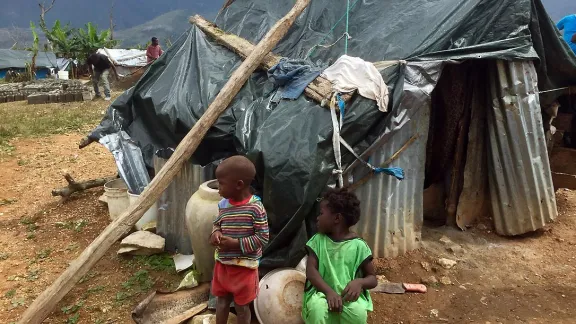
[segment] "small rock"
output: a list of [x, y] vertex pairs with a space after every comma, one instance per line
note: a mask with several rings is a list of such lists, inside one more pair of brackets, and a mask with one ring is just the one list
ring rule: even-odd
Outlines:
[[430, 272], [432, 270], [430, 264], [427, 262], [421, 262], [421, 264], [422, 268], [428, 272]]
[[423, 278], [421, 279], [421, 283], [426, 285], [429, 286], [433, 285], [438, 283], [438, 279], [434, 276], [429, 276], [431, 277]]
[[386, 283], [390, 281], [383, 275], [377, 275], [376, 278], [377, 278], [377, 282], [380, 284], [381, 283]]
[[439, 241], [440, 242], [445, 245], [453, 244], [452, 243], [452, 242], [448, 237], [444, 236], [440, 238]]
[[453, 245], [447, 248], [447, 250], [453, 254], [458, 255], [462, 255], [466, 252], [465, 251], [462, 247], [463, 246], [457, 245]]
[[556, 238], [556, 242], [557, 241], [561, 243], [565, 242], [565, 239], [561, 238]]
[[484, 224], [480, 224], [477, 226], [478, 230], [485, 231], [489, 228]]
[[151, 221], [151, 222], [144, 224], [141, 229], [143, 231], [147, 231], [152, 233], [156, 233], [157, 227], [157, 222], [155, 221]]
[[452, 282], [449, 277], [445, 276], [441, 277], [439, 281], [444, 285], [452, 285]]
[[452, 260], [444, 258], [442, 258], [438, 260], [438, 264], [444, 268], [446, 269], [450, 269], [454, 267], [457, 263], [457, 261]]
[[436, 319], [439, 315], [439, 311], [436, 309], [432, 309], [430, 312], [430, 317], [435, 317]]
[[164, 252], [165, 243], [165, 239], [162, 237], [147, 231], [138, 231], [131, 234], [120, 242], [121, 249], [117, 252], [120, 254], [128, 253], [134, 255], [151, 255]]
[[464, 290], [468, 290], [467, 289], [464, 285], [460, 285], [459, 288]]

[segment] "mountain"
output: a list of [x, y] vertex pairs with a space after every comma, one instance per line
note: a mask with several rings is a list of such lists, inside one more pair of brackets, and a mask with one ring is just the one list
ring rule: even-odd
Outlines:
[[177, 10], [162, 15], [146, 23], [127, 29], [115, 32], [115, 38], [121, 40], [120, 47], [132, 47], [141, 44], [145, 44], [150, 40], [152, 36], [158, 37], [164, 48], [167, 40], [169, 39], [173, 42], [187, 30], [191, 27], [191, 26], [188, 20], [192, 13], [184, 10]]
[[[164, 47], [167, 39], [174, 41], [189, 28], [188, 17], [197, 13], [212, 20], [223, 4], [224, 0], [164, 0], [160, 1], [140, 0], [103, 0], [99, 2], [84, 0], [55, 0], [55, 4], [52, 10], [46, 15], [47, 22], [50, 26], [55, 19], [60, 19], [63, 23], [70, 22], [71, 26], [80, 27], [88, 22], [92, 22], [103, 28], [109, 28], [109, 14], [112, 2], [114, 3], [115, 38], [122, 40], [120, 47], [129, 47], [148, 42], [152, 36], [159, 37]], [[29, 26], [30, 20], [37, 21], [39, 16], [39, 8], [36, 0], [1, 0], [3, 5], [0, 11], [0, 48], [9, 48], [18, 40], [20, 46], [29, 45], [31, 41]], [[576, 0], [542, 0], [551, 18], [556, 22], [566, 15], [571, 14], [576, 14]], [[39, 0], [48, 3], [53, 0]]]
[[[69, 23], [74, 27], [80, 27], [88, 22], [92, 22], [102, 28], [108, 28], [110, 24], [109, 19], [110, 10], [113, 4], [113, 13], [116, 30], [128, 29], [146, 22], [166, 13], [177, 10], [183, 10], [204, 15], [212, 14], [221, 8], [223, 1], [219, 0], [163, 0], [159, 1], [143, 0], [103, 0], [99, 1], [83, 0], [55, 0], [54, 7], [46, 15], [47, 24], [51, 25], [57, 18], [63, 23]], [[1, 0], [2, 6], [0, 13], [0, 28], [19, 27], [28, 28], [30, 21], [38, 21], [40, 12], [38, 2], [44, 2], [48, 7], [52, 0]]]
[[576, 14], [576, 1], [570, 0], [542, 0], [543, 3], [548, 13], [554, 22], [557, 22], [565, 16], [572, 14]]

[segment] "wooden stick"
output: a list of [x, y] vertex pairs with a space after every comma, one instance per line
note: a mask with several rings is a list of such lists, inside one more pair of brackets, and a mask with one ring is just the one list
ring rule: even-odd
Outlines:
[[[206, 34], [225, 47], [234, 52], [244, 59], [252, 52], [255, 46], [247, 40], [233, 34], [226, 33], [211, 22], [200, 16], [195, 16], [190, 19], [191, 23], [195, 25]], [[324, 100], [329, 101], [332, 91], [332, 83], [323, 77], [319, 76], [311, 83], [307, 87], [304, 92], [305, 95], [321, 104]], [[267, 71], [280, 62], [281, 57], [273, 53], [269, 53], [260, 64], [259, 68], [263, 70]], [[344, 95], [342, 99], [346, 102], [351, 99], [352, 95]]]
[[82, 253], [57, 280], [40, 295], [36, 299], [24, 313], [19, 323], [24, 324], [31, 324], [41, 323], [51, 312], [57, 304], [73, 287], [78, 280], [89, 271], [92, 267], [122, 235], [128, 232], [149, 208], [155, 202], [195, 151], [209, 129], [225, 110], [263, 59], [286, 34], [296, 19], [308, 5], [311, 0], [297, 0], [294, 6], [287, 15], [279, 20], [266, 35], [242, 64], [233, 74], [203, 115], [180, 143], [171, 157], [134, 204], [107, 227]]
[[[387, 160], [381, 165], [381, 167], [385, 167], [387, 166], [398, 158], [402, 152], [406, 150], [419, 136], [417, 133], [416, 135], [412, 136], [406, 143]], [[347, 187], [349, 191], [353, 191], [368, 181], [374, 174], [375, 173], [369, 173], [369, 174], [365, 176], [356, 182], [355, 182], [351, 185]]]
[[76, 192], [81, 191], [88, 189], [102, 186], [109, 181], [113, 180], [117, 178], [117, 176], [113, 176], [96, 179], [79, 182], [75, 181], [70, 174], [66, 173], [64, 177], [68, 183], [68, 186], [61, 188], [52, 190], [52, 196], [62, 196], [62, 202], [65, 202], [72, 194]]
[[168, 320], [163, 322], [162, 324], [179, 324], [195, 316], [204, 311], [208, 308], [208, 302], [204, 302], [194, 307], [178, 316], [172, 318]]

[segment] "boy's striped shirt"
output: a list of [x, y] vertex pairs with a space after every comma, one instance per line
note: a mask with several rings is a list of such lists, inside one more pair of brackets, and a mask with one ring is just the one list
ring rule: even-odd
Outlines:
[[269, 230], [266, 212], [262, 203], [259, 197], [254, 195], [246, 203], [238, 205], [232, 203], [227, 199], [221, 200], [219, 204], [219, 214], [217, 218], [214, 222], [213, 232], [220, 230], [224, 236], [239, 239], [241, 248], [237, 250], [221, 251], [217, 249], [215, 256], [216, 260], [224, 264], [241, 266], [255, 269], [258, 268], [258, 262], [262, 255], [262, 249], [269, 239]]

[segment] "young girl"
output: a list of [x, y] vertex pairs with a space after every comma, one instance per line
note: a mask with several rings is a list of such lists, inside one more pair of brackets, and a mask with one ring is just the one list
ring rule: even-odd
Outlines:
[[320, 204], [320, 214], [317, 219], [318, 234], [312, 237], [307, 244], [308, 257], [306, 273], [307, 279], [302, 315], [305, 323], [313, 324], [334, 323], [349, 323], [354, 324], [367, 322], [367, 312], [374, 310], [368, 290], [378, 286], [372, 262], [372, 253], [366, 242], [350, 231], [350, 227], [354, 225], [359, 221], [360, 213], [360, 203], [357, 197], [344, 189], [329, 190]]

